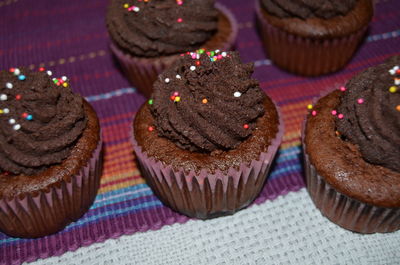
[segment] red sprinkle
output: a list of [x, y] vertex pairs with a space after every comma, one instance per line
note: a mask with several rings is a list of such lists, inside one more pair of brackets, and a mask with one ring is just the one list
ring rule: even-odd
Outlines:
[[46, 70], [42, 67], [40, 67], [39, 70], [40, 72], [44, 72], [42, 71]]
[[317, 115], [317, 111], [313, 110], [315, 111], [312, 111], [311, 115], [312, 113], [312, 116], [316, 116]]
[[183, 19], [182, 18], [178, 18], [177, 21], [179, 23], [183, 22]]
[[27, 113], [23, 113], [22, 116], [23, 118], [27, 118], [28, 114]]
[[152, 132], [154, 129], [154, 127], [150, 126], [148, 127], [148, 131]]
[[344, 115], [343, 114], [339, 114], [338, 117], [339, 119], [343, 119], [344, 117]]
[[16, 100], [19, 100], [23, 97], [19, 94], [16, 95]]
[[200, 61], [196, 61], [196, 65], [199, 66], [200, 65]]
[[337, 111], [336, 110], [332, 110], [331, 114], [334, 115], [338, 114], [337, 113]]
[[249, 127], [249, 125], [248, 124], [244, 124], [243, 127], [244, 129], [248, 129]]
[[10, 68], [9, 70], [10, 72], [14, 72], [15, 70], [15, 68]]

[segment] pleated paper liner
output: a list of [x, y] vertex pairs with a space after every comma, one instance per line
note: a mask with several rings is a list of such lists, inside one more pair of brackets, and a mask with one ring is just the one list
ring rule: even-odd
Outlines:
[[48, 191], [40, 191], [33, 193], [28, 193], [21, 197], [17, 197], [10, 199], [4, 198], [0, 199], [0, 230], [10, 236], [31, 238], [40, 237], [54, 233], [64, 228], [67, 224], [80, 218], [89, 208], [92, 204], [96, 196], [100, 184], [100, 180], [102, 172], [102, 142], [101, 138], [98, 144], [87, 164], [81, 169], [77, 175], [71, 177], [69, 181], [63, 180], [56, 186], [51, 187]]
[[338, 71], [344, 67], [352, 57], [357, 48], [361, 42], [365, 34], [368, 27], [363, 27], [358, 31], [348, 36], [344, 37], [325, 39], [317, 39], [298, 36], [284, 31], [272, 25], [265, 19], [262, 8], [260, 5], [260, 0], [256, 0], [256, 16], [265, 51], [274, 64], [287, 71], [297, 74], [307, 76], [317, 76]]
[[[307, 147], [304, 138], [305, 138], [306, 118], [302, 126], [302, 143], [304, 159], [304, 169], [306, 180], [306, 185], [311, 198], [316, 206], [324, 216], [334, 223], [348, 230], [364, 234], [377, 233], [383, 233], [392, 232], [400, 229], [400, 208], [387, 208], [371, 205], [352, 198], [339, 192], [329, 185], [310, 161], [307, 151]], [[314, 103], [334, 90], [330, 89], [322, 93], [318, 99], [314, 99]]]
[[[152, 92], [154, 82], [157, 78], [164, 70], [175, 62], [179, 58], [180, 54], [152, 58], [140, 57], [136, 57], [126, 53], [118, 48], [115, 44], [111, 43], [110, 46], [111, 50], [117, 59], [126, 77], [134, 87], [135, 87], [145, 96], [149, 98]], [[238, 26], [235, 17], [227, 8], [217, 2], [215, 5], [220, 14], [220, 20], [217, 33], [207, 42], [202, 47], [208, 50], [212, 50], [219, 49], [227, 52], [233, 48], [238, 32]]]
[[137, 159], [143, 176], [149, 185], [161, 201], [173, 209], [190, 217], [205, 219], [232, 214], [250, 204], [260, 192], [263, 187], [272, 163], [282, 140], [284, 128], [281, 112], [278, 111], [280, 124], [276, 136], [272, 140], [267, 152], [261, 153], [258, 160], [253, 160], [249, 165], [244, 163], [237, 169], [231, 168], [225, 173], [218, 170], [213, 174], [208, 173], [206, 169], [197, 174], [193, 171], [186, 173], [181, 169], [178, 171], [174, 171], [171, 166], [165, 165], [148, 156], [137, 143], [132, 132], [132, 140]]

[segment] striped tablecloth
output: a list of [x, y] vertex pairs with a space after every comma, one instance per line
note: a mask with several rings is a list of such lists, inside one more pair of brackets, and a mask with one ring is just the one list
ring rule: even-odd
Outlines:
[[[40, 67], [51, 69], [56, 76], [66, 75], [70, 78], [73, 89], [87, 98], [95, 108], [100, 118], [105, 142], [105, 157], [104, 172], [99, 193], [94, 204], [86, 215], [57, 234], [40, 239], [31, 240], [11, 238], [0, 233], [0, 264], [16, 264], [57, 255], [112, 238], [117, 238], [124, 235], [158, 229], [166, 225], [186, 222], [188, 218], [172, 211], [163, 205], [153, 194], [138, 171], [129, 139], [128, 129], [132, 116], [145, 100], [123, 77], [108, 48], [109, 39], [105, 26], [104, 17], [107, 1], [49, 0], [0, 0], [0, 69], [7, 69], [11, 67], [24, 66], [34, 69]], [[343, 83], [360, 70], [380, 62], [389, 56], [400, 52], [400, 0], [379, 1], [376, 5], [376, 14], [370, 27], [369, 34], [361, 48], [347, 67], [338, 73], [318, 78], [303, 78], [286, 73], [273, 66], [264, 53], [254, 25], [254, 1], [221, 0], [237, 17], [240, 28], [237, 48], [245, 62], [254, 61], [256, 68], [254, 77], [260, 80], [261, 87], [277, 102], [283, 112], [286, 131], [276, 164], [262, 192], [256, 201], [257, 205], [281, 195], [298, 190], [304, 186], [300, 159], [300, 125], [306, 112], [305, 106], [322, 90]]]

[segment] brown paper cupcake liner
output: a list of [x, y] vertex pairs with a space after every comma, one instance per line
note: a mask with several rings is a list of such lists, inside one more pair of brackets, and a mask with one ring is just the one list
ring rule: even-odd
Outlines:
[[[169, 56], [157, 57], [153, 58], [135, 57], [128, 54], [119, 49], [115, 44], [111, 43], [110, 46], [112, 52], [118, 60], [123, 71], [126, 77], [134, 87], [135, 87], [145, 96], [149, 98], [152, 92], [152, 87], [154, 82], [161, 73], [175, 61], [179, 58], [179, 54]], [[217, 2], [215, 6], [226, 18], [229, 22], [231, 29], [229, 36], [227, 36], [225, 41], [221, 43], [218, 49], [227, 51], [232, 49], [238, 32], [238, 28], [236, 20], [233, 14], [227, 8]]]
[[256, 12], [260, 33], [266, 52], [269, 57], [276, 65], [285, 70], [297, 74], [307, 76], [316, 76], [325, 74], [335, 72], [343, 68], [352, 57], [357, 48], [361, 42], [365, 34], [368, 27], [363, 27], [358, 31], [348, 36], [330, 39], [316, 39], [303, 37], [288, 33], [270, 24], [264, 17], [262, 9], [258, 0], [256, 2]]
[[[304, 161], [304, 165], [307, 189], [314, 203], [324, 216], [334, 223], [348, 230], [364, 234], [377, 233], [383, 233], [392, 232], [400, 229], [400, 208], [387, 208], [370, 205], [345, 195], [339, 192], [332, 187], [325, 181], [324, 177], [318, 174], [317, 170], [310, 161], [307, 152], [307, 148], [304, 140], [304, 136], [306, 123], [306, 118], [302, 126], [302, 142]], [[318, 99], [313, 99], [315, 104], [319, 99], [333, 91], [331, 88], [330, 90], [322, 92]]]
[[283, 122], [281, 114], [278, 109], [280, 120], [278, 132], [273, 140], [272, 140], [267, 152], [261, 153], [258, 160], [254, 160], [249, 164], [242, 163], [238, 169], [231, 168], [225, 173], [218, 170], [213, 174], [208, 173], [207, 170], [201, 170], [198, 174], [193, 171], [186, 172], [182, 169], [174, 171], [171, 166], [162, 163], [148, 156], [137, 143], [132, 132], [132, 142], [141, 171], [143, 176], [158, 198], [165, 204], [175, 210], [188, 216], [201, 219], [205, 219], [232, 214], [250, 204], [260, 192], [268, 175], [269, 170], [282, 140], [284, 128]]
[[92, 204], [96, 196], [99, 187], [102, 170], [102, 139], [98, 144], [86, 166], [81, 169], [77, 175], [71, 177], [68, 181], [64, 180], [51, 187], [48, 191], [40, 191], [24, 194], [23, 196], [12, 198], [0, 198], [0, 230], [9, 235], [15, 237], [20, 237], [33, 238], [45, 236], [56, 232], [64, 228], [67, 224], [80, 218], [89, 208]]

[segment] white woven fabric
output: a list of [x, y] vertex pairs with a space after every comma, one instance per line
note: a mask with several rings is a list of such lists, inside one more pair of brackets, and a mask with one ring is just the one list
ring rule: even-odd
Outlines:
[[400, 264], [400, 231], [388, 234], [361, 235], [347, 231], [335, 225], [322, 216], [313, 204], [305, 189], [298, 192], [292, 192], [273, 201], [268, 201], [261, 205], [255, 205], [234, 215], [207, 221], [190, 221], [185, 224], [176, 224], [172, 226], [167, 226], [157, 231], [152, 231], [125, 236], [79, 249], [75, 252], [68, 252], [61, 256], [37, 261], [34, 265], [83, 264], [148, 264], [152, 265], [171, 264], [301, 264], [375, 264], [383, 265]]

